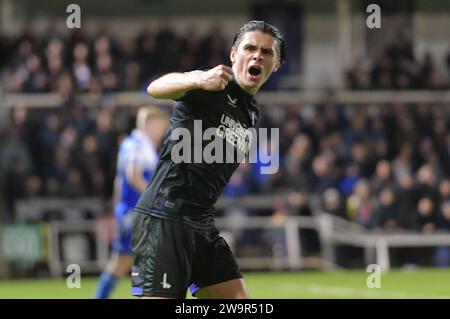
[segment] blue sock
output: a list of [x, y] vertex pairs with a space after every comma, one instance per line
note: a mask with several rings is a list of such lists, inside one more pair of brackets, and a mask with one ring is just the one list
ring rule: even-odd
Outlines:
[[120, 279], [120, 278], [111, 273], [107, 272], [103, 272], [100, 277], [95, 297], [97, 299], [105, 299], [109, 298], [109, 297], [116, 286]]

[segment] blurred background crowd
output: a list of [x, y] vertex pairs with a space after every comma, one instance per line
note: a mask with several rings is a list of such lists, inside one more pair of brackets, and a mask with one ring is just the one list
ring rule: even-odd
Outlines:
[[56, 92], [66, 95], [83, 92], [92, 93], [102, 93], [142, 89], [154, 77], [174, 70], [185, 71], [213, 66], [227, 61], [229, 41], [225, 37], [219, 24], [211, 26], [208, 34], [201, 36], [197, 33], [195, 26], [191, 26], [184, 34], [177, 33], [169, 24], [163, 24], [156, 30], [145, 29], [135, 36], [124, 39], [117, 39], [105, 29], [90, 37], [81, 29], [67, 36], [63, 36], [55, 30], [47, 30], [44, 35], [36, 35], [30, 27], [17, 38], [11, 39], [5, 38], [2, 43], [3, 63], [9, 70], [6, 83], [8, 91], [14, 93], [32, 93]]
[[[0, 129], [0, 217], [2, 222], [14, 222], [16, 218], [15, 204], [19, 200], [37, 197], [60, 198], [103, 198], [106, 213], [110, 213], [118, 145], [133, 128], [138, 105], [118, 105], [114, 93], [122, 91], [144, 91], [149, 82], [159, 75], [172, 71], [184, 71], [229, 63], [228, 51], [232, 41], [219, 23], [212, 25], [206, 34], [199, 35], [194, 25], [181, 33], [167, 23], [163, 23], [156, 29], [146, 29], [125, 39], [116, 37], [105, 29], [94, 35], [84, 33], [83, 29], [63, 35], [51, 28], [37, 35], [30, 26], [16, 37], [3, 36], [0, 44], [3, 91], [10, 93], [56, 93], [63, 97], [61, 107], [32, 109], [25, 104], [15, 105], [8, 110], [8, 124]], [[280, 128], [280, 141], [270, 141], [264, 146], [280, 156], [280, 170], [274, 175], [261, 175], [258, 169], [261, 163], [241, 165], [222, 195], [233, 198], [249, 195], [274, 194], [277, 198], [268, 210], [244, 210], [244, 214], [270, 216], [277, 220], [292, 215], [311, 216], [317, 207], [312, 207], [310, 198], [317, 198], [321, 210], [357, 223], [374, 233], [412, 230], [425, 233], [450, 231], [450, 104], [424, 102], [412, 103], [392, 102], [380, 104], [338, 104], [331, 90], [325, 102], [315, 105], [294, 104], [265, 104], [264, 100], [259, 100], [263, 115], [258, 126]], [[385, 45], [375, 56], [354, 61], [344, 72], [345, 88], [353, 90], [369, 90], [450, 89], [450, 49], [444, 61], [437, 61], [431, 51], [419, 59], [414, 54], [414, 42], [404, 34], [399, 33], [395, 40]], [[97, 108], [86, 107], [76, 96], [80, 93], [104, 94]], [[445, 247], [438, 251], [438, 264], [447, 266], [450, 260], [449, 249]], [[317, 251], [317, 238], [309, 233], [308, 250]], [[430, 251], [410, 257], [426, 258], [424, 262], [430, 262]], [[63, 218], [56, 215], [45, 215], [44, 220]], [[273, 108], [277, 108], [277, 116], [271, 116]], [[233, 213], [220, 211], [219, 216]]]
[[450, 51], [440, 64], [446, 66], [443, 68], [439, 67], [435, 57], [432, 52], [426, 52], [423, 58], [419, 60], [414, 53], [412, 41], [404, 34], [399, 33], [394, 41], [389, 44], [370, 61], [358, 61], [347, 71], [346, 76], [348, 86], [352, 89], [375, 89], [384, 90], [395, 89], [406, 90], [417, 89], [440, 90], [449, 88], [450, 62]]

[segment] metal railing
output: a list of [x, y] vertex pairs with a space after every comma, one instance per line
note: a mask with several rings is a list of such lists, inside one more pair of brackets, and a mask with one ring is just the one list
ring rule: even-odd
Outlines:
[[[389, 252], [389, 248], [394, 247], [423, 247], [450, 246], [450, 232], [438, 232], [426, 234], [412, 231], [401, 231], [394, 233], [371, 233], [359, 225], [341, 218], [327, 214], [322, 213], [317, 216], [319, 226], [318, 230], [321, 238], [322, 250], [322, 255], [325, 260], [335, 260], [334, 248], [340, 244], [364, 248], [365, 264], [377, 263], [383, 271], [388, 271], [391, 267]], [[328, 265], [333, 265], [333, 263], [328, 263]]]
[[[404, 103], [420, 103], [420, 102], [445, 104], [450, 102], [450, 90], [349, 90], [342, 89], [333, 91], [332, 92], [333, 99], [338, 103], [359, 104], [403, 102]], [[330, 97], [330, 92], [325, 90], [309, 90], [305, 91], [265, 91], [258, 93], [257, 100], [262, 104], [273, 105], [273, 104], [289, 106], [294, 104], [303, 104], [307, 103], [312, 104], [322, 103]], [[63, 104], [64, 100], [62, 96], [56, 93], [25, 93], [15, 94], [7, 93], [0, 97], [0, 106], [8, 108], [18, 105], [25, 105], [31, 108], [55, 108], [59, 107]], [[174, 101], [155, 99], [145, 92], [141, 91], [122, 91], [107, 96], [113, 96], [117, 105], [141, 105], [149, 103], [160, 105], [175, 105]], [[83, 104], [89, 107], [96, 107], [100, 106], [104, 95], [100, 94], [86, 93], [75, 95]]]
[[[406, 232], [373, 234], [357, 224], [329, 214], [321, 213], [318, 207], [313, 205], [314, 216], [287, 216], [280, 221], [270, 217], [244, 216], [236, 223], [233, 218], [225, 217], [216, 218], [216, 225], [228, 242], [232, 250], [236, 251], [239, 244], [236, 239], [236, 233], [243, 230], [259, 229], [264, 231], [271, 230], [278, 230], [284, 235], [285, 253], [280, 255], [270, 254], [258, 256], [237, 255], [238, 262], [243, 269], [300, 269], [314, 267], [322, 269], [333, 269], [337, 267], [335, 250], [338, 245], [349, 245], [364, 248], [364, 260], [367, 265], [375, 262], [384, 270], [389, 270], [391, 266], [389, 248], [394, 247], [450, 246], [450, 233], [441, 233], [423, 234], [415, 232]], [[114, 219], [76, 220], [69, 220], [49, 221], [50, 233], [48, 263], [52, 275], [57, 276], [63, 273], [67, 264], [76, 263], [88, 271], [100, 271], [108, 259], [110, 243], [108, 235], [115, 226]], [[95, 243], [95, 258], [82, 260], [65, 260], [61, 254], [64, 249], [61, 240], [64, 235], [77, 234], [81, 232], [91, 233]], [[40, 199], [17, 202], [21, 217], [27, 219], [25, 212], [49, 209], [55, 210], [59, 208], [63, 210], [78, 204], [78, 209], [100, 210], [100, 200], [50, 200]], [[316, 230], [319, 236], [321, 260], [313, 266], [307, 263], [302, 250], [300, 230], [309, 229]], [[238, 207], [267, 209], [272, 207], [274, 196], [254, 196], [237, 199], [221, 199], [217, 204], [218, 209], [229, 207]]]

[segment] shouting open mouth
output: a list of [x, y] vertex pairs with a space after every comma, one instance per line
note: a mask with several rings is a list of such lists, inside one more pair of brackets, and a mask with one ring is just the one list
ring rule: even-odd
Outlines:
[[248, 72], [250, 75], [250, 76], [255, 78], [259, 77], [262, 73], [262, 67], [257, 65], [254, 65], [249, 67]]

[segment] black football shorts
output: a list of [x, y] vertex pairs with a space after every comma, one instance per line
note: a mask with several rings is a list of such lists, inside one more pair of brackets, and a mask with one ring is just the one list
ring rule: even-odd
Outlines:
[[216, 226], [198, 227], [185, 223], [161, 218], [135, 212], [133, 226], [133, 251], [135, 255], [135, 259], [131, 274], [132, 282], [132, 294], [136, 296], [147, 296], [177, 298], [185, 298], [189, 286], [193, 294], [201, 288], [238, 278], [243, 278], [234, 256], [225, 240], [220, 236]]

